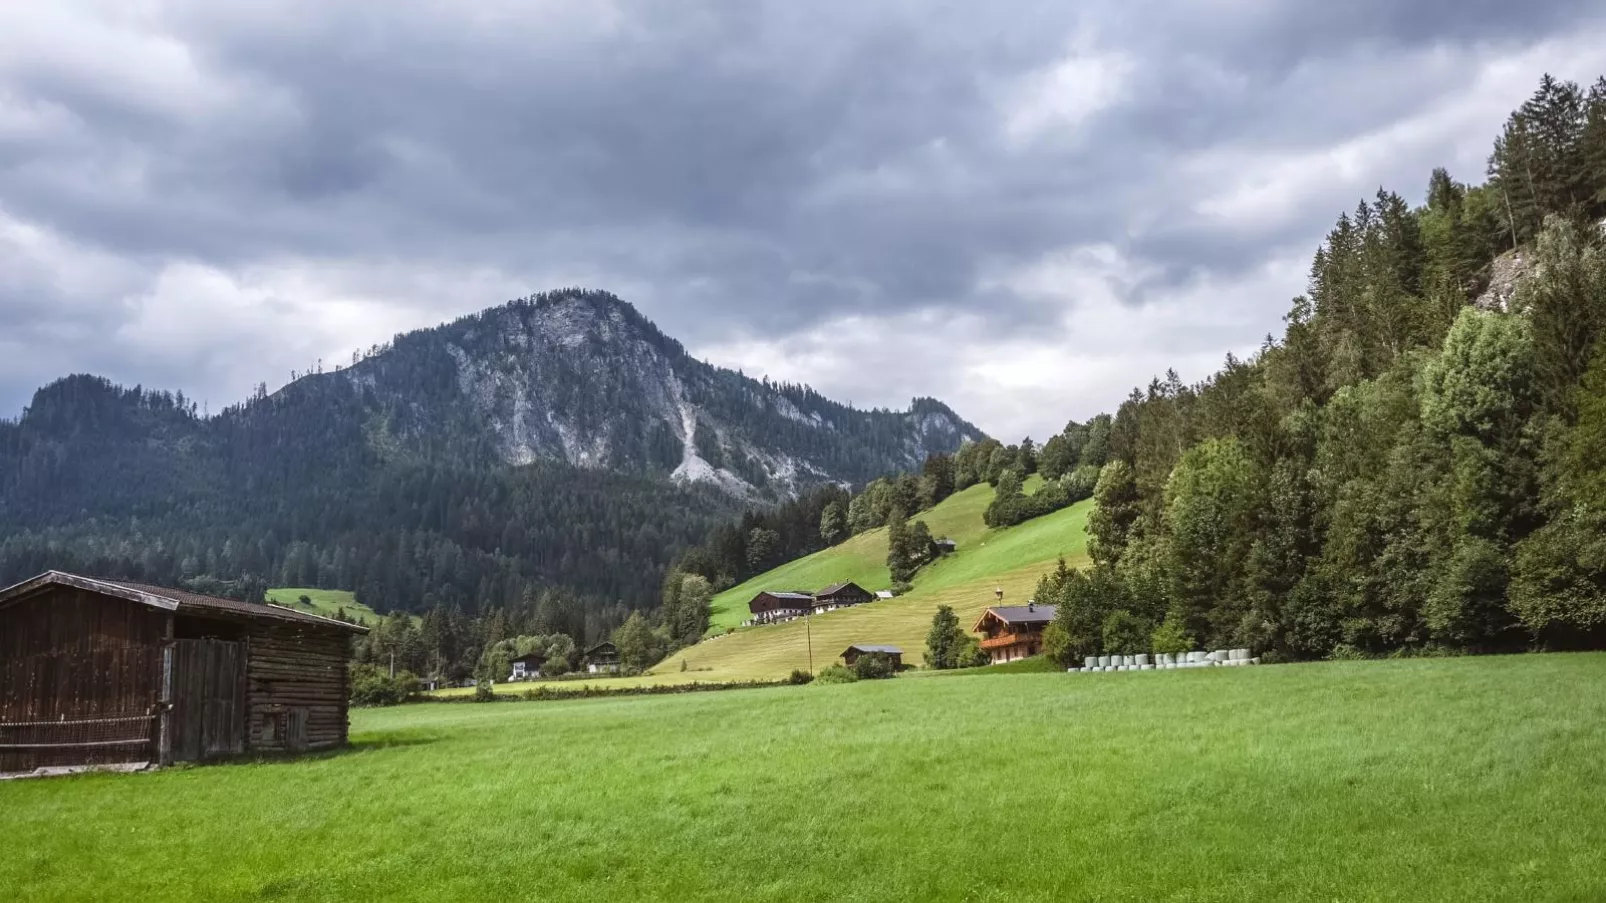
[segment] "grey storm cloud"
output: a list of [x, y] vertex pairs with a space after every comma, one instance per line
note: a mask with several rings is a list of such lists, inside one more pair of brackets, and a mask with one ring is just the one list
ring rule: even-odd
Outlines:
[[[1255, 0], [1089, 3], [617, 2], [590, 3], [157, 3], [136, 14], [116, 4], [67, 3], [1, 14], [0, 108], [0, 346], [68, 336], [80, 343], [77, 358], [18, 353], [0, 367], [0, 414], [19, 411], [34, 387], [72, 369], [106, 369], [128, 381], [167, 378], [231, 401], [216, 358], [184, 345], [207, 341], [205, 308], [181, 336], [120, 337], [177, 263], [237, 274], [315, 266], [350, 290], [393, 295], [416, 328], [502, 299], [463, 294], [575, 272], [626, 297], [692, 347], [799, 334], [843, 316], [978, 315], [977, 340], [1006, 341], [1040, 332], [1056, 312], [986, 277], [1062, 249], [1110, 245], [1141, 269], [1120, 300], [1135, 306], [1201, 280], [1241, 278], [1280, 254], [1309, 253], [1334, 215], [1359, 199], [1352, 185], [1319, 186], [1278, 214], [1201, 212], [1200, 203], [1271, 159], [1300, 158], [1432, 112], [1465, 85], [1475, 61], [1601, 28], [1598, 2], [1278, 2]], [[1384, 161], [1374, 180], [1415, 198], [1427, 173], [1414, 161]], [[269, 300], [236, 331], [292, 329]], [[349, 344], [386, 339], [391, 321]], [[453, 287], [462, 273], [494, 275]]]

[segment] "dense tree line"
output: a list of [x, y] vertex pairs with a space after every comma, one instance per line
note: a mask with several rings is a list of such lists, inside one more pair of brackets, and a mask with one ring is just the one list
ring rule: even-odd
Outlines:
[[[1289, 658], [1594, 646], [1606, 642], [1606, 431], [1606, 252], [1599, 220], [1606, 212], [1606, 79], [1588, 90], [1547, 77], [1531, 100], [1513, 114], [1491, 156], [1488, 182], [1469, 187], [1436, 170], [1420, 208], [1387, 191], [1339, 220], [1314, 260], [1307, 294], [1294, 300], [1283, 338], [1191, 387], [1169, 372], [1123, 402], [1108, 435], [1111, 459], [1099, 472], [1090, 527], [1092, 568], [1052, 573], [1038, 588], [1037, 600], [1060, 605], [1046, 645], [1066, 663], [1100, 651], [1163, 651], [1246, 646]], [[1472, 304], [1488, 284], [1495, 255], [1520, 247], [1527, 272], [1509, 303]]]

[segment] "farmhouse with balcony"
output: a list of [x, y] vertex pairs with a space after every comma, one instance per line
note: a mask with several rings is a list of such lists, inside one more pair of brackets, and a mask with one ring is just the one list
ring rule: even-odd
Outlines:
[[814, 597], [810, 594], [797, 591], [762, 591], [751, 600], [749, 605], [753, 623], [758, 624], [776, 623], [791, 620], [809, 613], [814, 606]]
[[271, 604], [254, 603], [117, 580], [103, 580], [52, 571], [0, 591], [0, 773], [94, 766], [133, 766], [204, 760], [233, 755], [326, 749], [345, 745], [348, 737], [348, 665], [351, 636], [368, 632], [364, 627]]
[[546, 656], [539, 652], [531, 652], [511, 659], [511, 672], [510, 679], [516, 681], [542, 677], [542, 670], [546, 661]]
[[588, 673], [616, 673], [620, 671], [621, 664], [617, 646], [610, 641], [605, 641], [588, 649], [584, 654], [584, 661]]
[[1056, 606], [1029, 603], [1025, 606], [1004, 606], [988, 607], [972, 630], [983, 635], [979, 647], [988, 653], [993, 664], [1026, 658], [1041, 653], [1043, 631], [1054, 618]]
[[814, 595], [812, 609], [815, 614], [858, 605], [872, 601], [876, 598], [873, 594], [852, 582], [840, 582], [827, 587]]

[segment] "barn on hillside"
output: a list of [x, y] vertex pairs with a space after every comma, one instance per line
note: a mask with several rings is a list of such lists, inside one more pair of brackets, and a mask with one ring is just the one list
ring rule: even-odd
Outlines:
[[200, 761], [232, 755], [326, 749], [346, 744], [348, 733], [348, 664], [352, 635], [366, 628], [269, 604], [250, 603], [127, 582], [94, 579], [53, 571], [0, 591], [0, 773], [27, 772], [45, 768]]

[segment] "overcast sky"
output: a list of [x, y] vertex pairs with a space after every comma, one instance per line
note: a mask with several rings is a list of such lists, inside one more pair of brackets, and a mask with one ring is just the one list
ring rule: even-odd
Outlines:
[[582, 2], [58, 1], [0, 6], [0, 416], [16, 417], [38, 386], [73, 371], [183, 391], [216, 410], [314, 363], [540, 289], [579, 284], [614, 291], [710, 362], [811, 385], [840, 400], [902, 408], [913, 395], [935, 395], [992, 434], [1012, 440], [1114, 408], [1129, 390], [1172, 365], [1190, 382], [1257, 346], [1303, 289], [1311, 255], [1337, 214], [1386, 185], [1418, 203], [1433, 165], [1477, 182], [1500, 124], [1546, 71], [1585, 82], [1606, 71], [1606, 5], [1594, 0], [938, 2], [934, 0]]

